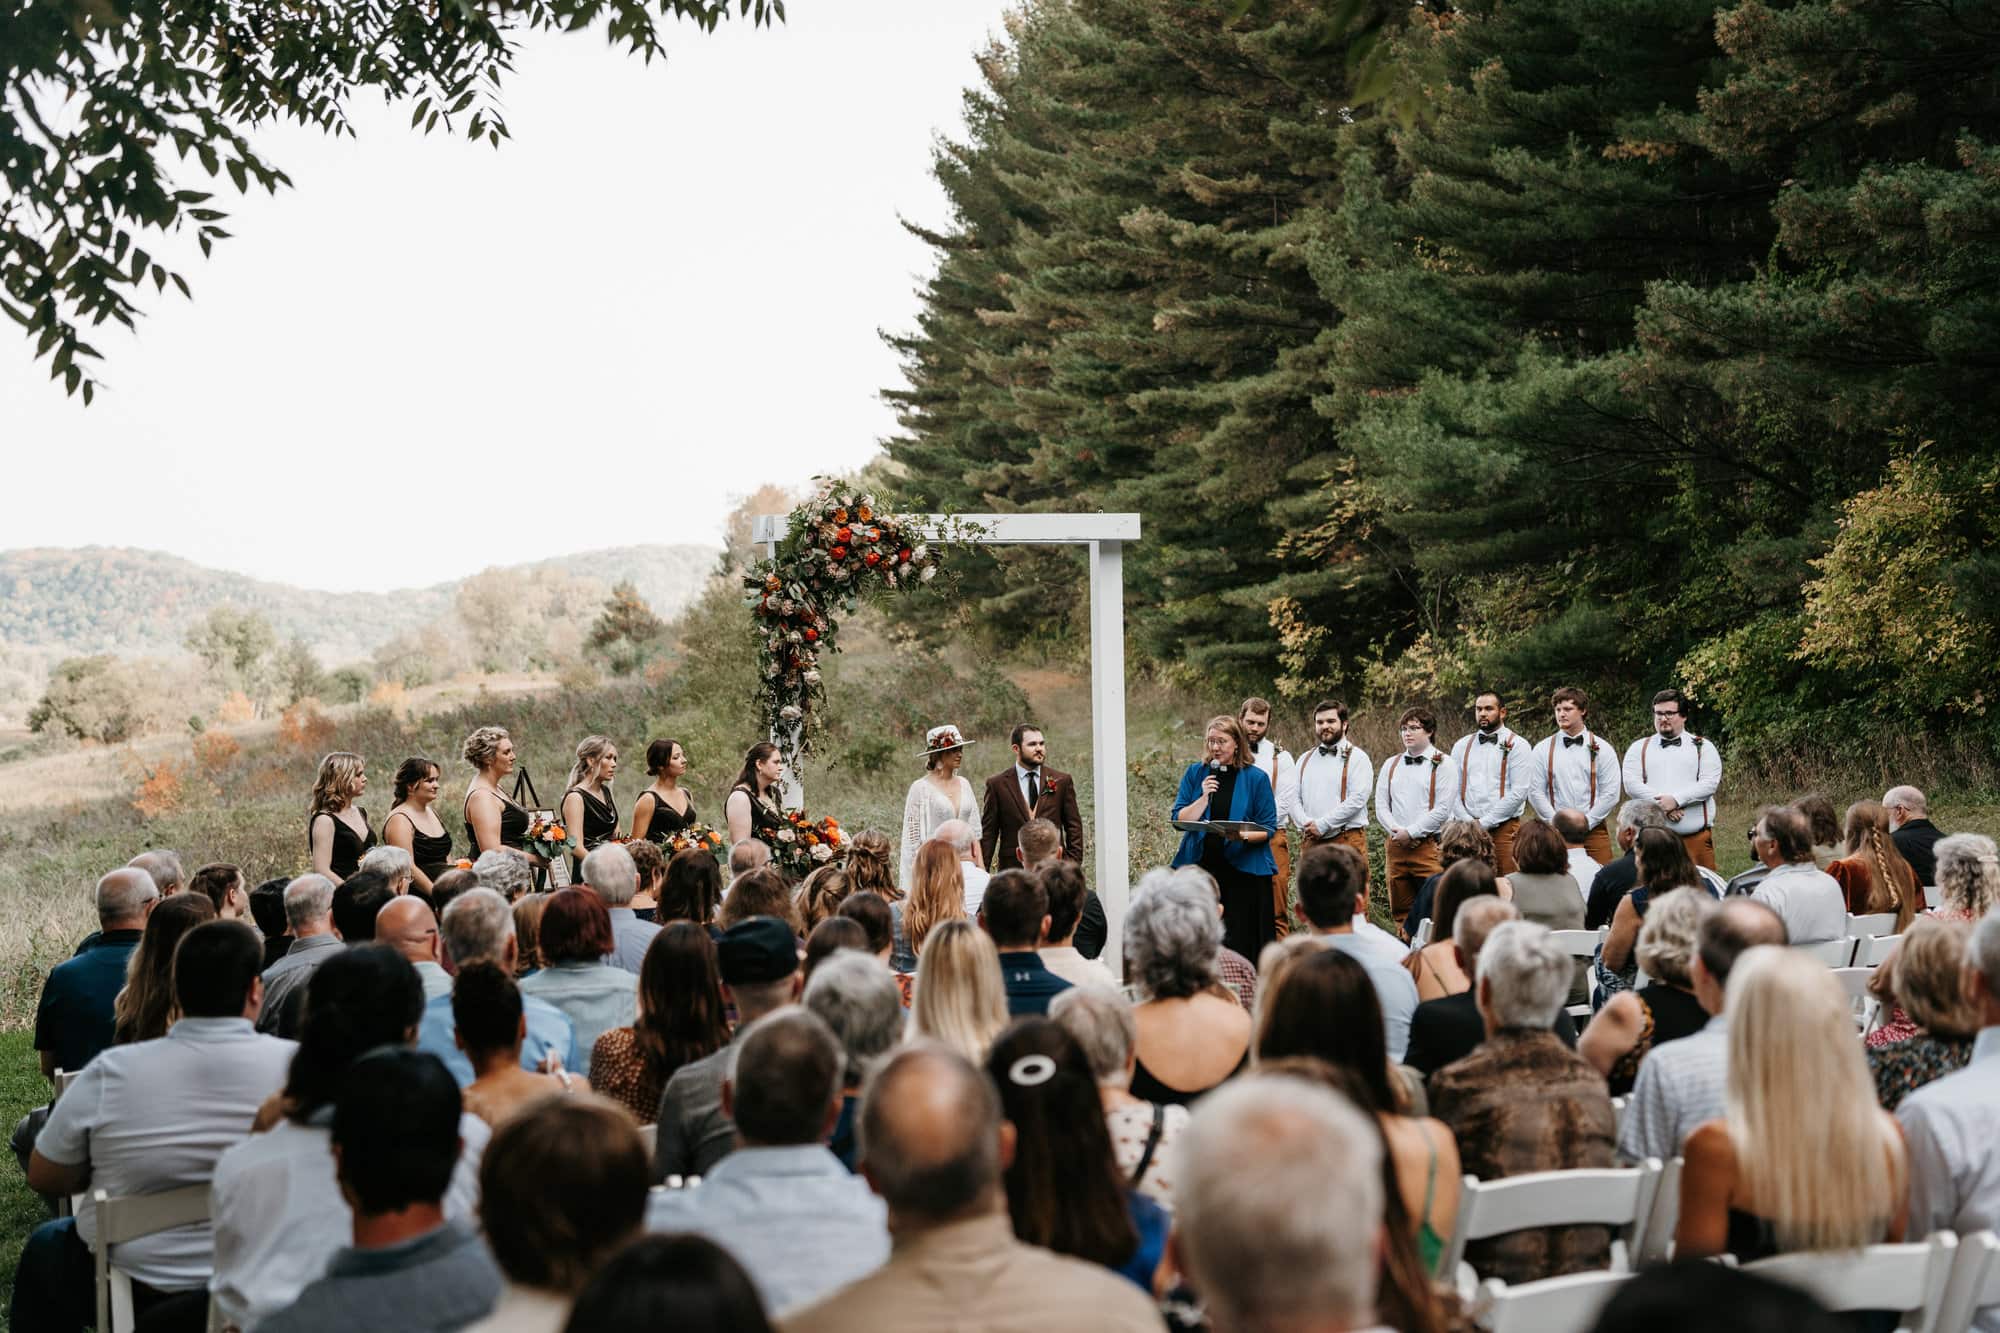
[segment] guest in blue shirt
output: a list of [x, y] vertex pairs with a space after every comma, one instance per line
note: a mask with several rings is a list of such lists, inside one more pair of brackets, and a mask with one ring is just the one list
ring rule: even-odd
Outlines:
[[1216, 879], [1222, 901], [1226, 946], [1249, 959], [1257, 960], [1264, 945], [1276, 939], [1272, 881], [1277, 867], [1270, 846], [1277, 829], [1276, 801], [1269, 777], [1249, 761], [1250, 746], [1239, 720], [1223, 714], [1210, 720], [1205, 732], [1206, 760], [1191, 764], [1182, 776], [1169, 818], [1181, 822], [1234, 821], [1258, 826], [1234, 834], [1184, 832], [1172, 866], [1198, 864]]
[[95, 892], [100, 929], [77, 955], [55, 966], [45, 982], [37, 1011], [34, 1043], [44, 1076], [52, 1076], [56, 1070], [79, 1072], [90, 1059], [113, 1042], [115, 998], [125, 984], [127, 965], [160, 894], [153, 880], [144, 870], [127, 867], [110, 872], [99, 880]]
[[[512, 912], [504, 898], [491, 889], [472, 889], [456, 895], [445, 911], [439, 930], [447, 968], [453, 971], [477, 961], [492, 962], [511, 975], [515, 971], [518, 949]], [[523, 1007], [527, 1030], [520, 1057], [523, 1068], [540, 1071], [552, 1062], [568, 1070], [580, 1070], [572, 1025], [563, 1013], [546, 1002], [524, 994]], [[476, 1075], [467, 1056], [457, 1047], [451, 997], [448, 993], [427, 1001], [419, 1028], [417, 1047], [440, 1058], [462, 1088], [473, 1082]]]
[[1150, 1293], [1165, 1250], [1170, 1217], [1157, 1202], [1131, 1188], [1116, 1162], [1095, 1078], [1082, 1047], [1054, 1020], [1032, 1017], [1017, 1022], [996, 1039], [985, 1068], [999, 1090], [1004, 1117], [1016, 1128], [1015, 1154], [1004, 1172], [1008, 1209], [1015, 1235], [1021, 1241], [1109, 1268]]
[[1053, 997], [1072, 985], [1048, 968], [1038, 951], [1050, 924], [1047, 894], [1038, 877], [1020, 869], [1000, 872], [990, 880], [979, 910], [979, 924], [993, 940], [999, 956], [1010, 1016], [1045, 1015]]

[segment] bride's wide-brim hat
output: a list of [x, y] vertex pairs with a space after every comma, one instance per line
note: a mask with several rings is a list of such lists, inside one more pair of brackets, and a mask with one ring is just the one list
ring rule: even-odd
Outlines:
[[965, 737], [957, 726], [947, 724], [934, 727], [928, 730], [925, 737], [926, 749], [921, 753], [924, 757], [964, 747], [975, 742]]

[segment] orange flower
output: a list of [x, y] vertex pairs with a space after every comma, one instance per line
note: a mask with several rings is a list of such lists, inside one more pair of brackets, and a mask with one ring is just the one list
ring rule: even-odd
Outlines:
[[873, 515], [871, 508], [864, 505], [857, 508], [856, 517], [863, 522], [868, 522], [872, 519]]
[[832, 515], [833, 521], [837, 524], [845, 524], [848, 520], [848, 511], [844, 508], [837, 508]]
[[765, 581], [765, 585], [767, 589], [773, 592], [779, 591], [782, 587], [782, 582], [776, 574], [768, 575]]
[[548, 835], [552, 840], [559, 841], [567, 841], [567, 834], [563, 827], [559, 824], [553, 824], [548, 830]]

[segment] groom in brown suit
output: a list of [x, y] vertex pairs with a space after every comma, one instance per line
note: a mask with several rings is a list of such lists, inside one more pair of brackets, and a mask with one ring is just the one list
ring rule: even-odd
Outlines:
[[981, 864], [995, 871], [1015, 869], [1014, 855], [1020, 828], [1034, 818], [1048, 819], [1060, 827], [1063, 834], [1063, 858], [1082, 865], [1084, 849], [1084, 829], [1071, 775], [1044, 767], [1046, 744], [1042, 731], [1029, 723], [1015, 726], [1010, 738], [1015, 764], [986, 781], [981, 819]]

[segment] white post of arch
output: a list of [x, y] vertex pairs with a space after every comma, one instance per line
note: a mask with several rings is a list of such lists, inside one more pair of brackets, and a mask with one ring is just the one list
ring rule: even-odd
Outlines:
[[[978, 530], [958, 539], [982, 545], [1041, 544], [1081, 545], [1089, 548], [1095, 871], [1095, 887], [1106, 913], [1109, 930], [1105, 953], [1113, 969], [1122, 975], [1122, 923], [1129, 892], [1129, 829], [1126, 783], [1127, 772], [1122, 557], [1123, 544], [1141, 538], [1139, 514], [1054, 514], [1020, 513], [908, 516], [931, 540], [949, 540], [953, 521]], [[777, 543], [788, 533], [788, 515], [757, 515], [751, 534], [775, 559]]]

